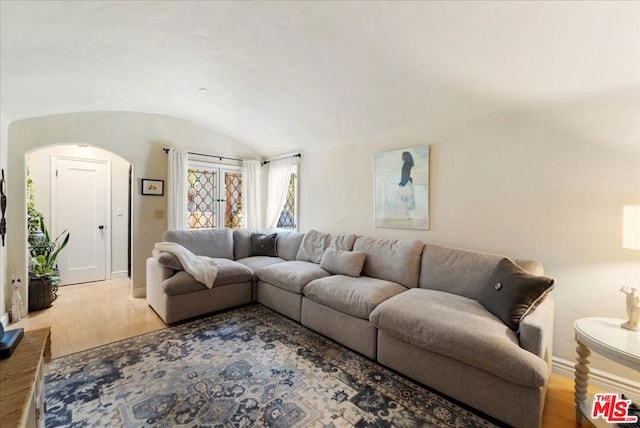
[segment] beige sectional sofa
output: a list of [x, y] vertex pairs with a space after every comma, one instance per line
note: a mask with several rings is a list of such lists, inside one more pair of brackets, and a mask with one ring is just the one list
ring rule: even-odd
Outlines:
[[[445, 247], [414, 240], [390, 240], [351, 235], [335, 235], [312, 231], [305, 233], [286, 232], [268, 236], [253, 234], [247, 231], [222, 229], [203, 231], [167, 231], [162, 240], [180, 243], [196, 254], [215, 258], [218, 262], [218, 275], [211, 289], [195, 281], [169, 253], [156, 254], [147, 260], [147, 301], [167, 324], [222, 309], [256, 301], [384, 365], [510, 425], [528, 427], [540, 426], [551, 363], [553, 326], [553, 300], [545, 294], [554, 282], [542, 277], [542, 264], [531, 260], [507, 260], [501, 256]], [[503, 308], [502, 298], [513, 301], [511, 283], [527, 290], [537, 288], [525, 302], [538, 301], [522, 319]]]

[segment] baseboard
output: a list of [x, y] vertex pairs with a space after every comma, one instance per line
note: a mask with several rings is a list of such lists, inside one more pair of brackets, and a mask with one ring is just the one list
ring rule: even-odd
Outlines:
[[[640, 397], [640, 383], [600, 370], [589, 367], [590, 371], [589, 376], [589, 383], [606, 391], [611, 392], [625, 393], [636, 397]], [[570, 361], [557, 357], [553, 357], [552, 362], [552, 371], [559, 375], [573, 379], [575, 374], [574, 366], [575, 362]]]
[[112, 272], [111, 275], [111, 280], [124, 280], [129, 278], [128, 271], [118, 271], [116, 272]]

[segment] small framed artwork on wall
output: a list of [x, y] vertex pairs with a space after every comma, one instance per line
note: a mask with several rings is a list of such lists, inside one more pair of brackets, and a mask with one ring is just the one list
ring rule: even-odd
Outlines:
[[375, 227], [417, 229], [429, 229], [429, 147], [425, 145], [377, 153], [374, 155], [375, 185]]
[[164, 192], [164, 180], [142, 179], [141, 192], [142, 195], [163, 196]]

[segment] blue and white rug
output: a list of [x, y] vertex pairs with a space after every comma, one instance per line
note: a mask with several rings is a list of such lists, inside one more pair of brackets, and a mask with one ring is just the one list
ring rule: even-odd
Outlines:
[[280, 427], [454, 427], [485, 427], [493, 425], [486, 420], [347, 349], [260, 305], [251, 305], [54, 360], [48, 365], [45, 386], [47, 427], [240, 427], [257, 426]]

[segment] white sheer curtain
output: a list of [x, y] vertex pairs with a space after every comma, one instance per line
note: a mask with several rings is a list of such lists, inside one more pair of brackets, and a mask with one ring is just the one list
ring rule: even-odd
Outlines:
[[171, 148], [168, 153], [168, 179], [167, 226], [169, 230], [182, 229], [187, 229], [187, 219], [188, 215], [187, 204], [188, 201], [187, 196], [188, 185], [187, 181], [188, 175], [188, 164], [187, 166], [188, 152]]
[[243, 160], [242, 169], [242, 199], [244, 222], [244, 228], [253, 231], [262, 231], [262, 179], [261, 162], [256, 160]]
[[286, 200], [287, 191], [291, 174], [293, 170], [294, 160], [293, 156], [287, 156], [286, 158], [270, 161], [268, 165], [269, 169], [268, 174], [268, 186], [266, 216], [266, 228], [276, 228], [278, 221]]

